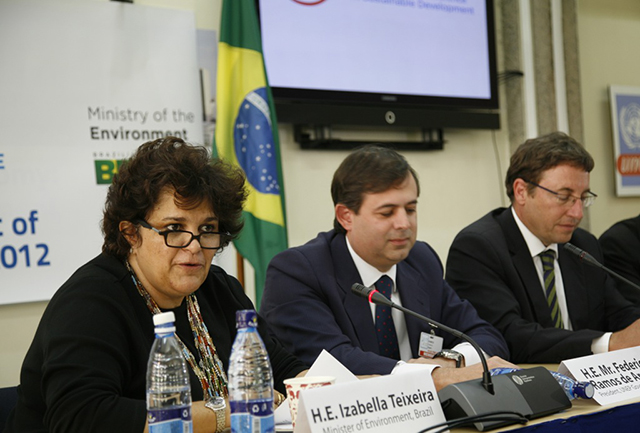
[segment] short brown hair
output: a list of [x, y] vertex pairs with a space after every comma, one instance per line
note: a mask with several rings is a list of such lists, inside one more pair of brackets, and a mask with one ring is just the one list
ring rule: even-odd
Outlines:
[[[554, 132], [533, 139], [529, 139], [519, 146], [511, 157], [510, 164], [505, 180], [506, 192], [512, 203], [514, 199], [513, 183], [516, 179], [520, 178], [528, 182], [539, 183], [542, 173], [561, 164], [565, 164], [580, 168], [587, 172], [591, 172], [594, 166], [594, 160], [581, 144], [567, 134], [560, 132]], [[529, 185], [529, 192], [533, 189], [534, 185]]]
[[204, 147], [191, 145], [176, 137], [166, 137], [142, 144], [128, 161], [123, 163], [108, 190], [102, 224], [102, 229], [104, 237], [103, 252], [122, 260], [127, 258], [130, 246], [118, 227], [121, 221], [133, 222], [146, 218], [165, 188], [173, 188], [176, 193], [176, 205], [185, 209], [194, 208], [206, 201], [210, 203], [219, 221], [219, 230], [230, 234], [222, 239], [222, 248], [237, 237], [243, 226], [242, 210], [247, 194], [244, 173], [238, 168], [212, 157]]
[[[331, 186], [331, 193], [334, 205], [342, 204], [357, 214], [362, 204], [365, 193], [379, 193], [401, 184], [410, 174], [414, 177], [419, 193], [420, 189], [417, 174], [404, 157], [391, 148], [378, 145], [366, 145], [355, 150], [343, 161], [334, 174]], [[334, 229], [344, 234], [345, 230], [335, 217], [334, 222]]]

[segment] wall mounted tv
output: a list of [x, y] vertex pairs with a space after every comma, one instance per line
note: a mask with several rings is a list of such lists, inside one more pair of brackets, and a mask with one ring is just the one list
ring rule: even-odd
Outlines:
[[276, 104], [278, 120], [285, 123], [326, 125], [389, 125], [428, 128], [464, 128], [497, 129], [499, 124], [493, 0], [256, 0], [258, 4], [265, 64]]

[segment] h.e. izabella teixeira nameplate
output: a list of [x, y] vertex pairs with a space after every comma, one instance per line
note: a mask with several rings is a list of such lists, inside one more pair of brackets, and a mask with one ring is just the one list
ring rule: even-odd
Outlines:
[[301, 393], [295, 429], [295, 433], [314, 433], [389, 432], [392, 428], [396, 431], [416, 431], [446, 421], [431, 375], [423, 370], [417, 370], [411, 372], [362, 380], [307, 390]]

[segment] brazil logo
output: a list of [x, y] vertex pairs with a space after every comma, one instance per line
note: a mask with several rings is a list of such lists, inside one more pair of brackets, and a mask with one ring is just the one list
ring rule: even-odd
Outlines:
[[269, 104], [268, 106], [266, 88], [262, 87], [251, 92], [246, 96], [241, 105], [235, 122], [234, 135], [234, 143], [237, 160], [244, 171], [250, 184], [258, 191], [265, 194], [279, 194], [280, 187], [278, 183], [277, 174], [276, 156], [273, 138]]
[[100, 185], [103, 184], [111, 184], [114, 176], [118, 173], [119, 168], [124, 162], [124, 160], [117, 160], [114, 159], [110, 160], [95, 160], [94, 162], [96, 178], [96, 184]]

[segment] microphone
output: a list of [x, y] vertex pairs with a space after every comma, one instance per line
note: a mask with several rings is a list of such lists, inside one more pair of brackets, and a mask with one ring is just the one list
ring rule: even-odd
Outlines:
[[[470, 337], [458, 330], [449, 327], [406, 308], [393, 302], [374, 288], [367, 287], [359, 283], [354, 283], [351, 288], [353, 294], [368, 299], [371, 303], [383, 305], [400, 310], [425, 322], [435, 329], [440, 329], [471, 344], [478, 353], [483, 367], [483, 378], [455, 383], [447, 386], [438, 392], [445, 416], [449, 420], [457, 418], [481, 415], [497, 410], [515, 412], [529, 419], [535, 418], [558, 412], [571, 407], [571, 403], [557, 381], [545, 367], [538, 367], [518, 370], [509, 373], [491, 376], [485, 357], [479, 345]], [[480, 420], [474, 423], [478, 430], [482, 431], [520, 422], [521, 418], [497, 420]]]
[[640, 290], [640, 286], [615, 272], [598, 262], [594, 257], [584, 250], [583, 250], [568, 242], [563, 245], [565, 249], [579, 257], [583, 261], [588, 264], [601, 269], [618, 279], [639, 290]]
[[395, 304], [389, 299], [374, 288], [370, 288], [358, 283], [354, 283], [351, 288], [352, 292], [361, 297], [368, 299], [370, 303], [388, 306], [393, 308], [397, 304]]
[[369, 299], [369, 302], [376, 304], [388, 306], [399, 310], [405, 313], [413, 316], [427, 323], [434, 329], [440, 329], [457, 337], [471, 344], [477, 352], [481, 361], [483, 369], [482, 387], [490, 393], [494, 395], [494, 389], [493, 384], [486, 360], [482, 351], [478, 344], [472, 339], [463, 333], [417, 313], [404, 307], [394, 303], [389, 299], [374, 288], [370, 288], [358, 283], [354, 283], [351, 288], [352, 292], [359, 296]]

